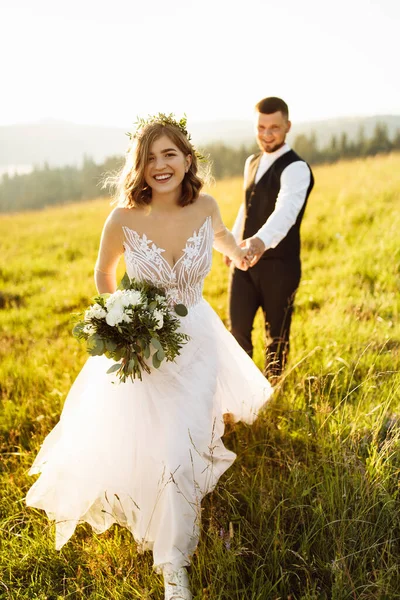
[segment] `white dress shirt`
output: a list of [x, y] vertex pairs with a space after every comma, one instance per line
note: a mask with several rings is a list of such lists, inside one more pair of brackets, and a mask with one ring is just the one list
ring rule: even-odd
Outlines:
[[[304, 204], [311, 177], [308, 165], [302, 161], [297, 161], [287, 166], [281, 173], [281, 184], [274, 211], [254, 236], [259, 238], [265, 243], [265, 249], [274, 248], [282, 241], [294, 224]], [[257, 184], [261, 178], [278, 158], [290, 150], [289, 145], [285, 143], [281, 148], [271, 153], [263, 153], [261, 157], [255, 178]], [[245, 206], [243, 202], [238, 212], [232, 231], [236, 241], [240, 243], [244, 225], [245, 215]], [[244, 184], [246, 189], [250, 162], [254, 155], [246, 160], [244, 171]]]

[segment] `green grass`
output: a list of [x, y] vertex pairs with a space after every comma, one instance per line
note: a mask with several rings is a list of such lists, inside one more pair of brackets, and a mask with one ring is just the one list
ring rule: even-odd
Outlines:
[[[399, 496], [400, 440], [399, 426], [400, 306], [400, 154], [315, 168], [316, 181], [303, 224], [303, 278], [297, 295], [292, 334], [292, 351], [287, 376], [269, 406], [253, 427], [239, 425], [227, 431], [224, 443], [238, 454], [238, 459], [203, 505], [203, 532], [190, 572], [196, 600], [297, 600], [400, 599], [400, 500]], [[102, 225], [111, 207], [104, 200], [0, 218], [0, 388], [2, 401], [0, 418], [1, 470], [0, 598], [32, 600], [81, 599], [162, 599], [162, 578], [152, 573], [150, 554], [138, 555], [130, 533], [116, 526], [101, 536], [93, 535], [89, 526], [81, 526], [60, 553], [54, 550], [54, 530], [42, 513], [25, 507], [23, 499], [33, 480], [26, 473], [44, 437], [57, 422], [67, 392], [85, 360], [85, 350], [70, 335], [70, 313], [82, 309], [95, 293], [92, 272]], [[204, 293], [221, 317], [226, 321], [228, 272], [217, 254]], [[220, 203], [227, 225], [231, 225], [241, 198], [241, 180], [220, 181], [211, 191]], [[258, 316], [255, 332], [256, 362], [262, 366], [263, 326]]]

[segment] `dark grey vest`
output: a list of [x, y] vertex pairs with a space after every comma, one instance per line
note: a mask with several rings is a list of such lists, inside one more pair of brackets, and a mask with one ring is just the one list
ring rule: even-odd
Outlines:
[[[281, 187], [280, 182], [282, 172], [289, 164], [303, 160], [292, 150], [290, 150], [276, 160], [256, 184], [255, 178], [262, 153], [259, 153], [252, 158], [249, 165], [248, 180], [245, 195], [245, 222], [243, 234], [243, 240], [252, 237], [261, 228], [275, 209], [276, 201]], [[300, 227], [309, 195], [314, 185], [314, 178], [310, 167], [310, 184], [307, 191], [305, 201], [295, 223], [291, 228], [285, 238], [274, 248], [269, 249], [264, 253], [262, 258], [300, 258]]]

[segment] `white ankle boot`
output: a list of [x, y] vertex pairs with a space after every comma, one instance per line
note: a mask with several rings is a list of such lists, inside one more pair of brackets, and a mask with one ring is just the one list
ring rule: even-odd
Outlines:
[[165, 600], [192, 600], [192, 595], [190, 589], [187, 571], [185, 567], [181, 567], [176, 572], [166, 568], [163, 572], [165, 589]]

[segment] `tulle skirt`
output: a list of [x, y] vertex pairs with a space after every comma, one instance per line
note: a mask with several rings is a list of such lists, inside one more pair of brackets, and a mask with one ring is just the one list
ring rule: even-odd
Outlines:
[[72, 535], [78, 523], [87, 521], [98, 534], [104, 531], [114, 523], [119, 523], [131, 531], [141, 550], [153, 549], [154, 567], [160, 571], [165, 564], [175, 569], [188, 564], [198, 542], [201, 499], [214, 488], [219, 478], [237, 457], [225, 448], [221, 438], [224, 431], [223, 413], [231, 413], [233, 420], [252, 423], [272, 393], [271, 386], [249, 357], [238, 344], [206, 301], [202, 299], [182, 321], [182, 329], [191, 337], [175, 362], [163, 362], [159, 369], [143, 375], [144, 379], [119, 383], [114, 376], [106, 373], [111, 363], [106, 357], [92, 357], [88, 359], [70, 390], [59, 422], [46, 438], [29, 474], [41, 474], [27, 494], [26, 504], [45, 510], [49, 518], [56, 522], [56, 548], [60, 549]]

